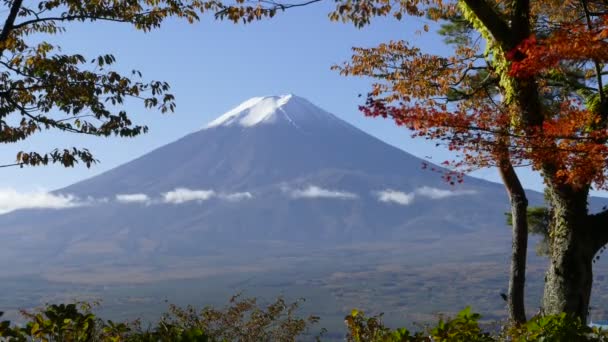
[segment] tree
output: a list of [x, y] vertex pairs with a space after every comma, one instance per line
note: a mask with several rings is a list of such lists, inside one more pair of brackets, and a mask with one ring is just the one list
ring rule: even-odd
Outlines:
[[[454, 166], [467, 168], [494, 165], [502, 171], [504, 184], [510, 189], [509, 179], [504, 177], [505, 166], [529, 164], [541, 173], [549, 191], [552, 216], [550, 236], [550, 264], [547, 273], [542, 308], [545, 314], [568, 312], [585, 319], [588, 311], [592, 280], [592, 259], [606, 241], [606, 213], [590, 215], [587, 209], [587, 199], [591, 187], [603, 188], [605, 184], [606, 130], [604, 90], [601, 82], [604, 47], [602, 21], [590, 17], [605, 12], [602, 4], [564, 3], [513, 1], [509, 7], [484, 1], [466, 1], [461, 2], [456, 12], [463, 14], [484, 40], [487, 53], [481, 56], [487, 64], [479, 73], [478, 48], [461, 48], [451, 57], [428, 56], [405, 44], [395, 43], [371, 49], [356, 49], [352, 62], [341, 69], [344, 74], [371, 76], [380, 81], [371, 92], [367, 104], [362, 109], [367, 115], [390, 117], [398, 124], [413, 129], [415, 135], [446, 141], [449, 147], [462, 152], [462, 158]], [[426, 59], [435, 62], [430, 71]], [[523, 221], [526, 212], [522, 206], [520, 211]]]
[[[169, 84], [159, 81], [143, 82], [141, 73], [135, 70], [130, 75], [123, 75], [111, 69], [117, 59], [108, 54], [92, 58], [79, 54], [69, 54], [61, 52], [61, 47], [46, 41], [49, 37], [64, 32], [68, 23], [86, 23], [90, 25], [100, 21], [109, 21], [129, 24], [139, 30], [148, 31], [159, 27], [168, 17], [177, 17], [192, 22], [198, 20], [198, 14], [205, 10], [205, 5], [199, 1], [157, 0], [88, 1], [56, 0], [25, 2], [21, 0], [4, 0], [1, 5], [6, 16], [0, 32], [0, 143], [11, 143], [23, 140], [42, 130], [52, 130], [106, 137], [113, 135], [124, 137], [132, 137], [147, 131], [147, 127], [134, 124], [127, 112], [120, 107], [127, 98], [142, 100], [145, 108], [157, 108], [162, 112], [173, 111], [175, 106], [173, 95], [169, 93]], [[22, 151], [17, 154], [15, 163], [7, 165], [44, 165], [50, 163], [58, 163], [68, 167], [80, 162], [88, 166], [97, 161], [89, 150], [75, 147], [45, 151]]]
[[[496, 156], [495, 162], [511, 203], [511, 210], [509, 223], [512, 227], [512, 242], [511, 265], [507, 299], [507, 304], [510, 320], [520, 324], [526, 321], [525, 304], [525, 278], [529, 222], [527, 212], [529, 212], [528, 203], [525, 191], [516, 173], [510, 158], [506, 139], [499, 139], [499, 152]], [[454, 45], [456, 49], [467, 49], [472, 45], [474, 28], [472, 22], [461, 15], [445, 16], [443, 18], [447, 23], [442, 24], [439, 33], [445, 37], [444, 42], [450, 45]], [[491, 97], [500, 93], [501, 89], [496, 84], [496, 78], [492, 82], [490, 71], [492, 66], [487, 59], [477, 56], [473, 58], [480, 59], [483, 63], [471, 66], [470, 72], [477, 73], [485, 80], [481, 82], [477, 81], [472, 85], [463, 87], [472, 87], [464, 92], [476, 92], [479, 87], [485, 87], [486, 96]], [[446, 99], [446, 102], [463, 100], [463, 93], [457, 84], [451, 91], [452, 99]], [[496, 103], [499, 99], [492, 99], [491, 103]]]
[[[366, 116], [391, 118], [398, 125], [410, 130], [414, 136], [435, 140], [460, 154], [458, 158], [445, 164], [463, 172], [482, 167], [498, 167], [511, 200], [514, 228], [513, 258], [510, 297], [512, 319], [523, 321], [523, 287], [527, 238], [527, 198], [514, 169], [520, 166], [530, 166], [542, 175], [549, 194], [551, 220], [549, 235], [550, 264], [547, 271], [542, 307], [543, 314], [566, 312], [587, 319], [592, 281], [592, 262], [596, 254], [608, 241], [608, 211], [592, 214], [588, 212], [587, 201], [591, 188], [606, 189], [607, 164], [608, 102], [603, 84], [607, 59], [608, 9], [604, 2], [593, 0], [554, 1], [550, 0], [528, 1], [462, 0], [448, 3], [437, 0], [338, 0], [330, 19], [348, 21], [359, 27], [369, 24], [372, 17], [392, 15], [400, 21], [408, 16], [423, 16], [436, 21], [459, 19], [466, 34], [452, 41], [453, 53], [448, 56], [428, 54], [404, 41], [393, 41], [370, 48], [354, 48], [353, 60], [336, 68], [344, 75], [368, 77], [376, 81], [361, 109]], [[305, 4], [287, 5], [261, 1], [253, 4], [239, 2], [218, 12], [217, 17], [246, 22], [276, 15], [276, 11]]]

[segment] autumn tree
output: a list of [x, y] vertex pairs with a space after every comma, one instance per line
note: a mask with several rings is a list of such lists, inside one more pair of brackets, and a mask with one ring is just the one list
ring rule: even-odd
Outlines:
[[[587, 200], [591, 187], [604, 188], [606, 167], [605, 122], [602, 112], [605, 105], [601, 63], [604, 59], [602, 18], [591, 16], [604, 12], [603, 5], [580, 2], [541, 2], [513, 1], [509, 6], [499, 3], [463, 1], [455, 12], [465, 16], [484, 45], [461, 47], [451, 57], [430, 56], [404, 43], [393, 43], [370, 49], [356, 49], [353, 61], [342, 68], [344, 74], [372, 76], [379, 80], [362, 110], [368, 115], [390, 117], [398, 124], [413, 129], [415, 135], [446, 141], [450, 148], [461, 152], [461, 157], [454, 166], [466, 169], [483, 166], [498, 166], [508, 190], [509, 178], [504, 177], [505, 165], [530, 165], [541, 173], [548, 189], [552, 216], [550, 227], [550, 264], [547, 272], [542, 307], [544, 314], [567, 312], [587, 318], [592, 281], [592, 261], [599, 249], [607, 242], [605, 213], [590, 215], [587, 209]], [[428, 77], [424, 80], [407, 73], [415, 71]], [[435, 61], [433, 71], [425, 60]], [[474, 57], [482, 55], [483, 63]], [[474, 72], [479, 66], [483, 72]], [[483, 47], [486, 53], [478, 54]]]
[[[530, 213], [535, 208], [528, 208], [528, 202], [526, 194], [509, 156], [508, 147], [509, 139], [499, 139], [497, 147], [494, 163], [504, 183], [511, 205], [508, 222], [512, 229], [513, 238], [511, 258], [511, 264], [507, 300], [508, 313], [511, 321], [521, 323], [526, 321], [525, 304], [525, 279], [528, 239], [530, 223], [534, 229], [534, 220], [530, 221]], [[472, 43], [482, 37], [474, 29], [473, 23], [459, 12], [454, 15], [443, 15], [441, 27], [438, 33], [444, 37], [444, 43], [454, 47], [456, 51], [464, 51], [473, 48], [465, 58], [469, 59], [470, 65], [465, 72], [476, 76], [468, 85], [465, 80], [459, 81], [449, 91], [448, 97], [443, 100], [446, 106], [451, 102], [462, 102], [469, 96], [464, 94], [478, 92], [480, 88], [484, 88], [482, 95], [491, 100], [490, 105], [499, 104], [502, 100], [504, 91], [495, 77], [491, 75], [492, 65], [484, 55], [473, 53], [480, 48]], [[466, 164], [471, 168], [471, 164]]]
[[[455, 160], [446, 162], [446, 166], [464, 172], [483, 167], [497, 167], [511, 199], [514, 233], [510, 302], [511, 318], [520, 322], [526, 319], [523, 309], [523, 282], [525, 278], [525, 253], [527, 246], [527, 198], [514, 168], [527, 165], [540, 173], [548, 190], [550, 221], [548, 226], [550, 259], [542, 303], [542, 313], [549, 314], [568, 312], [585, 320], [588, 313], [592, 282], [592, 262], [596, 254], [608, 241], [608, 211], [590, 214], [587, 205], [590, 189], [607, 189], [608, 131], [608, 102], [603, 81], [608, 54], [608, 8], [604, 2], [593, 0], [506, 0], [462, 0], [451, 2], [436, 0], [338, 0], [330, 19], [353, 22], [357, 27], [366, 26], [376, 16], [392, 16], [401, 21], [413, 16], [457, 26], [448, 34], [447, 43], [453, 47], [451, 55], [429, 54], [405, 41], [391, 41], [375, 47], [354, 48], [352, 60], [336, 68], [344, 75], [366, 77], [376, 80], [361, 111], [368, 116], [391, 118], [398, 125], [409, 129], [415, 137], [433, 139], [459, 154]], [[308, 3], [290, 5], [264, 1], [249, 3], [238, 2], [217, 12], [217, 17], [246, 22], [272, 16], [278, 11]]]
[[[0, 143], [14, 143], [25, 139], [40, 131], [51, 130], [105, 137], [111, 136], [130, 137], [146, 132], [147, 128], [133, 123], [130, 115], [120, 106], [129, 98], [142, 101], [143, 107], [155, 109], [165, 112], [175, 110], [174, 96], [169, 93], [169, 84], [159, 81], [144, 81], [140, 72], [135, 70], [128, 74], [121, 74], [113, 69], [116, 59], [113, 55], [90, 56], [64, 53], [52, 40], [53, 36], [65, 32], [68, 24], [96, 25], [104, 21], [124, 23], [144, 32], [160, 27], [165, 19], [175, 17], [192, 22], [198, 19], [198, 14], [211, 6], [200, 1], [156, 0], [87, 1], [55, 0], [27, 2], [20, 0], [6, 0], [1, 2], [0, 8], [5, 17], [0, 33]], [[68, 166], [81, 162], [88, 166], [95, 162], [94, 156], [86, 149], [74, 147], [60, 148], [51, 146], [45, 151], [21, 151], [17, 153], [15, 162], [8, 165], [39, 165], [57, 163]]]

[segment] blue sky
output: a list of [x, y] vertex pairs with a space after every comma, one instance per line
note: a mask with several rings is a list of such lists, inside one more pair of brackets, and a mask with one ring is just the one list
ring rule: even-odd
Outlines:
[[[127, 103], [127, 108], [137, 122], [147, 124], [150, 128], [149, 134], [132, 139], [107, 139], [65, 134], [43, 133], [23, 143], [3, 146], [0, 150], [0, 163], [13, 163], [17, 151], [33, 149], [45, 151], [53, 147], [85, 146], [94, 152], [100, 163], [89, 169], [81, 166], [71, 169], [57, 167], [19, 168], [1, 168], [0, 188], [11, 188], [19, 191], [52, 190], [101, 173], [199, 129], [206, 123], [247, 99], [256, 96], [293, 93], [303, 97], [365, 131], [391, 144], [420, 157], [433, 156], [432, 161], [438, 163], [450, 158], [450, 154], [425, 141], [410, 139], [407, 131], [396, 127], [388, 120], [365, 118], [356, 108], [364, 99], [357, 96], [369, 90], [370, 82], [363, 79], [342, 77], [330, 69], [331, 65], [347, 60], [351, 56], [351, 46], [371, 46], [387, 40], [406, 39], [430, 52], [447, 53], [441, 41], [434, 33], [417, 33], [427, 21], [419, 18], [408, 18], [400, 22], [389, 18], [375, 20], [371, 26], [358, 30], [351, 25], [332, 22], [327, 18], [331, 4], [289, 10], [272, 19], [247, 25], [236, 25], [229, 22], [217, 22], [210, 16], [203, 17], [201, 22], [190, 25], [184, 22], [171, 21], [159, 30], [148, 33], [139, 32], [126, 25], [110, 23], [76, 24], [68, 27], [68, 32], [48, 39], [62, 45], [66, 51], [80, 53], [91, 58], [99, 54], [112, 53], [118, 59], [117, 69], [124, 71], [138, 69], [144, 73], [144, 79], [168, 80], [177, 99], [177, 113], [168, 115], [146, 110], [137, 103]], [[522, 177], [527, 188], [542, 189], [540, 179], [531, 172], [523, 170]], [[483, 170], [474, 175], [497, 181], [495, 170]]]

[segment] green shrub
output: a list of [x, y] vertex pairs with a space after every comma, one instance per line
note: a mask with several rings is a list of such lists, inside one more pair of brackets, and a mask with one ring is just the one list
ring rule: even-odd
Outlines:
[[584, 324], [577, 318], [563, 314], [551, 316], [537, 316], [525, 324], [506, 328], [502, 333], [491, 334], [483, 331], [479, 324], [480, 315], [472, 312], [469, 306], [452, 318], [448, 319], [440, 319], [436, 325], [428, 327], [422, 331], [413, 333], [404, 328], [392, 330], [383, 325], [382, 315], [367, 317], [361, 312], [354, 310], [345, 320], [348, 329], [347, 340], [353, 342], [495, 342], [509, 341], [518, 342], [530, 341], [549, 342], [564, 342], [568, 341], [585, 342], [608, 342], [608, 332], [595, 328], [591, 328]]
[[90, 306], [83, 304], [62, 304], [58, 305], [49, 305], [43, 309], [36, 313], [23, 312], [24, 317], [29, 320], [23, 327], [11, 327], [9, 321], [0, 322], [0, 336], [10, 341], [67, 341], [71, 342], [90, 341], [96, 340], [96, 336], [99, 332], [98, 328], [100, 322], [90, 311]]
[[353, 310], [350, 315], [345, 317], [345, 323], [347, 327], [347, 340], [355, 342], [365, 342], [369, 341], [378, 342], [418, 341], [418, 338], [422, 338], [422, 335], [418, 335], [412, 336], [408, 330], [404, 328], [393, 330], [385, 327], [382, 321], [382, 314], [370, 317], [366, 317], [363, 312], [357, 310]]
[[479, 342], [494, 341], [490, 334], [482, 331], [478, 322], [481, 317], [480, 314], [471, 312], [471, 307], [467, 307], [454, 318], [446, 320], [440, 319], [437, 325], [430, 330], [430, 336], [437, 342], [443, 341], [466, 342]]
[[590, 342], [601, 341], [608, 341], [608, 331], [603, 331], [597, 328], [590, 328], [577, 317], [570, 316], [564, 313], [558, 315], [544, 316], [539, 316], [535, 317], [522, 326], [517, 326], [511, 327], [508, 331], [508, 335], [512, 341], [538, 341], [549, 342], [572, 341]]
[[430, 341], [441, 342], [445, 341], [464, 342], [487, 342], [496, 341], [487, 333], [483, 332], [479, 325], [478, 321], [481, 316], [476, 313], [472, 313], [470, 307], [467, 307], [454, 318], [445, 320], [441, 318], [435, 327], [430, 327], [424, 331], [412, 333], [408, 329], [403, 328], [392, 330], [384, 326], [382, 319], [382, 315], [367, 317], [361, 312], [355, 310], [348, 316], [345, 319], [348, 331], [347, 336], [347, 341], [358, 342], [417, 342]]
[[142, 329], [139, 320], [132, 323], [116, 323], [112, 321], [103, 321], [91, 313], [91, 305], [85, 304], [49, 305], [34, 313], [22, 312], [28, 322], [22, 326], [12, 326], [8, 321], [0, 322], [0, 341], [73, 342], [216, 342], [232, 341], [253, 342], [288, 342], [295, 341], [307, 333], [310, 326], [318, 322], [318, 317], [311, 316], [302, 318], [296, 316], [299, 302], [288, 304], [281, 298], [266, 306], [260, 306], [255, 299], [244, 299], [234, 296], [226, 308], [219, 310], [208, 307], [198, 311], [192, 307], [182, 308], [171, 306], [170, 311], [162, 317], [156, 325], [150, 328]]
[[[16, 327], [7, 321], [0, 322], [0, 341], [81, 342], [233, 342], [284, 342], [320, 340], [320, 336], [310, 336], [309, 328], [318, 322], [319, 318], [314, 316], [303, 318], [297, 316], [299, 302], [289, 304], [281, 298], [266, 306], [260, 306], [255, 299], [244, 299], [236, 295], [224, 309], [207, 307], [197, 311], [192, 305], [185, 308], [171, 306], [169, 312], [163, 315], [155, 326], [142, 330], [140, 322], [122, 323], [101, 320], [91, 312], [91, 305], [80, 303], [73, 304], [49, 305], [35, 312], [22, 312], [28, 323]], [[483, 330], [479, 323], [481, 316], [467, 307], [453, 318], [441, 319], [433, 326], [426, 327], [415, 333], [405, 328], [391, 329], [385, 326], [380, 315], [368, 317], [361, 311], [354, 310], [345, 319], [347, 331], [346, 340], [352, 342], [489, 342], [507, 341], [518, 342], [531, 341], [554, 342], [569, 341], [592, 342], [608, 341], [608, 332], [589, 327], [577, 318], [565, 314], [535, 317], [525, 324], [506, 328], [502, 332], [494, 334]]]

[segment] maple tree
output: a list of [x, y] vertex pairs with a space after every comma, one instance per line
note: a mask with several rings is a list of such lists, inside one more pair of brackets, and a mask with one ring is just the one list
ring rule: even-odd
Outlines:
[[[530, 166], [541, 174], [547, 188], [550, 216], [548, 230], [549, 263], [542, 302], [542, 314], [566, 312], [585, 319], [588, 313], [592, 282], [592, 263], [597, 253], [608, 241], [608, 211], [593, 214], [588, 211], [587, 202], [590, 189], [607, 189], [608, 131], [608, 102], [603, 81], [608, 54], [608, 5], [598, 0], [463, 0], [452, 2], [436, 0], [338, 0], [330, 19], [353, 22], [357, 27], [368, 25], [374, 16], [392, 16], [399, 20], [406, 20], [408, 15], [422, 17], [444, 24], [445, 43], [453, 48], [450, 56], [429, 54], [405, 41], [391, 41], [374, 47], [354, 48], [351, 61], [335, 67], [342, 75], [367, 77], [376, 81], [361, 109], [366, 116], [391, 118], [398, 125], [411, 130], [413, 136], [436, 140], [459, 154], [457, 160], [445, 162], [447, 167], [463, 172], [485, 167], [497, 167], [511, 200], [513, 229], [513, 252], [509, 293], [509, 309], [511, 320], [522, 323], [526, 319], [523, 305], [528, 226], [528, 203], [524, 189], [515, 171], [519, 166]], [[248, 3], [239, 2], [216, 13], [217, 17], [246, 22], [274, 16], [277, 11], [314, 2], [289, 5], [264, 1]]]
[[[342, 74], [370, 76], [379, 79], [362, 109], [365, 115], [391, 117], [397, 124], [413, 129], [414, 135], [445, 141], [450, 149], [459, 151], [462, 157], [451, 165], [466, 170], [478, 167], [497, 166], [512, 199], [515, 247], [525, 251], [525, 243], [517, 244], [523, 232], [527, 202], [521, 184], [513, 172], [513, 166], [530, 165], [541, 173], [548, 189], [552, 216], [549, 231], [549, 256], [551, 261], [547, 272], [542, 307], [543, 313], [550, 314], [568, 312], [587, 318], [592, 280], [592, 262], [597, 252], [607, 243], [605, 213], [589, 214], [586, 202], [591, 188], [606, 189], [606, 106], [602, 77], [606, 49], [603, 17], [592, 18], [591, 13], [602, 13], [605, 5], [580, 2], [568, 2], [552, 5], [563, 6], [562, 14], [556, 16], [541, 5], [516, 0], [507, 8], [490, 2], [462, 1], [455, 12], [462, 14], [485, 46], [486, 53], [480, 53], [482, 46], [471, 41], [457, 44], [454, 55], [447, 57], [428, 55], [402, 42], [396, 42], [369, 49], [356, 49], [352, 61], [341, 67]], [[512, 313], [511, 318], [521, 322], [522, 317]], [[514, 257], [519, 256], [525, 261], [523, 253], [514, 251]], [[518, 228], [517, 219], [523, 223]]]
[[[460, 151], [461, 160], [453, 162], [446, 161], [443, 165], [466, 172], [474, 168], [493, 166], [498, 168], [510, 199], [513, 231], [513, 247], [508, 298], [509, 318], [517, 323], [526, 321], [524, 301], [525, 272], [528, 232], [527, 212], [528, 202], [524, 189], [515, 171], [510, 148], [513, 143], [508, 133], [501, 134], [510, 123], [511, 118], [507, 115], [508, 108], [504, 107], [504, 91], [500, 83], [500, 76], [496, 74], [491, 53], [481, 53], [479, 44], [472, 43], [479, 40], [471, 23], [459, 12], [447, 19], [451, 22], [443, 26], [442, 33], [447, 43], [454, 46], [455, 56], [449, 57], [425, 54], [418, 48], [401, 41], [384, 44], [372, 49], [354, 48], [355, 54], [351, 63], [336, 67], [345, 75], [364, 75], [382, 79], [385, 83], [376, 83], [368, 98], [367, 104], [360, 109], [368, 116], [392, 117], [398, 125], [402, 125], [412, 130], [415, 136], [435, 139], [446, 143], [449, 149]], [[446, 179], [453, 184], [453, 176], [448, 173]], [[397, 101], [397, 105], [386, 105], [392, 103]], [[377, 98], [386, 94], [381, 100]]]

